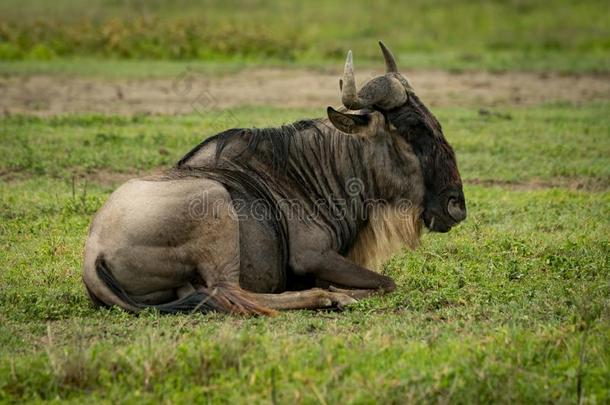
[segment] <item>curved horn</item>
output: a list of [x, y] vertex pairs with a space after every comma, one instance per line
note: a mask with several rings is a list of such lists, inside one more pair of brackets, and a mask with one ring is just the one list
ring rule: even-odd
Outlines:
[[382, 41], [379, 41], [379, 45], [382, 51], [384, 57], [386, 68], [386, 73], [397, 73], [398, 71], [396, 62], [390, 50], [386, 47]]
[[353, 62], [352, 51], [349, 49], [344, 69], [343, 77], [340, 83], [342, 94], [342, 102], [345, 107], [352, 110], [360, 109], [364, 107], [358, 96], [353, 69]]

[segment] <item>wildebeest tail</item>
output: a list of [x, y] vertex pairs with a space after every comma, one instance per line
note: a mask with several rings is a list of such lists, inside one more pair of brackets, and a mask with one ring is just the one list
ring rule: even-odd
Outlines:
[[191, 294], [184, 297], [167, 303], [154, 305], [136, 301], [120, 286], [102, 257], [98, 257], [95, 264], [96, 273], [100, 279], [114, 295], [131, 307], [139, 309], [154, 308], [163, 313], [171, 314], [200, 312], [205, 313], [214, 311], [229, 313], [272, 315], [276, 312], [258, 304], [251, 298], [248, 292], [233, 284], [221, 284], [211, 289], [200, 289]]

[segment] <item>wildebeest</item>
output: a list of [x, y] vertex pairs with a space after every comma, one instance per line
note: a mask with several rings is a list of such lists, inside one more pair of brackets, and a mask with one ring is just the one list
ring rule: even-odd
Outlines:
[[367, 82], [359, 91], [356, 87], [350, 50], [340, 85], [343, 107], [339, 110], [328, 107], [327, 118], [301, 121], [273, 129], [231, 129], [205, 140], [163, 175], [130, 180], [114, 192], [92, 221], [85, 251], [83, 279], [92, 302], [101, 306], [117, 305], [133, 312], [152, 306], [163, 312], [219, 311], [237, 313], [269, 314], [278, 309], [341, 307], [373, 293], [393, 291], [396, 285], [391, 278], [373, 271], [380, 263], [402, 246], [416, 247], [423, 224], [432, 231], [445, 232], [466, 217], [465, 199], [454, 153], [443, 134], [440, 124], [415, 94], [408, 80], [399, 73], [391, 52], [380, 42], [386, 65], [386, 73]]

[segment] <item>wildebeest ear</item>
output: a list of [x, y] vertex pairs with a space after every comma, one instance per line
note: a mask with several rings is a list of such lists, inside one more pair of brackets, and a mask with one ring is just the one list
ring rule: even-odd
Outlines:
[[371, 118], [367, 115], [351, 114], [340, 112], [329, 106], [327, 110], [328, 117], [334, 126], [341, 131], [350, 134], [355, 134], [364, 131], [368, 126]]

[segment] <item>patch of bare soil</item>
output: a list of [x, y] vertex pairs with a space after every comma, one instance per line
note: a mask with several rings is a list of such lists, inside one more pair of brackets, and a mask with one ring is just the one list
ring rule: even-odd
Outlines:
[[[95, 184], [102, 187], [115, 187], [131, 179], [162, 174], [167, 168], [158, 168], [156, 169], [141, 171], [117, 172], [109, 170], [99, 170], [91, 172], [75, 171], [70, 177], [58, 176], [52, 178], [62, 179], [69, 183], [81, 186], [84, 184]], [[35, 176], [30, 173], [21, 171], [0, 170], [0, 180], [7, 183], [16, 183], [30, 179]]]
[[[128, 115], [135, 114], [184, 114], [245, 105], [260, 105], [290, 107], [324, 107], [339, 104], [338, 71], [334, 73], [295, 69], [248, 69], [238, 73], [221, 77], [210, 76], [187, 70], [174, 78], [108, 80], [92, 78], [53, 76], [12, 76], [0, 78], [0, 114], [31, 114], [43, 116], [87, 112]], [[412, 71], [407, 75], [419, 96], [430, 106], [475, 106], [480, 108], [513, 105], [531, 105], [552, 101], [580, 102], [610, 99], [610, 75], [570, 75], [550, 73], [532, 73], [514, 72], [500, 73], [478, 72], [454, 73], [442, 71]], [[361, 83], [381, 72], [360, 71], [358, 78]]]
[[488, 187], [500, 187], [515, 190], [536, 190], [556, 188], [560, 188], [578, 191], [601, 192], [610, 189], [610, 180], [598, 178], [584, 178], [580, 179], [568, 178], [559, 178], [551, 180], [540, 180], [536, 179], [527, 181], [514, 181], [487, 179], [469, 179], [464, 182], [470, 184], [480, 185]]
[[[557, 178], [549, 180], [534, 179], [525, 181], [515, 181], [491, 179], [481, 179], [476, 178], [464, 180], [465, 184], [481, 185], [487, 187], [499, 187], [511, 190], [522, 191], [538, 190], [558, 188], [576, 191], [599, 192], [604, 192], [610, 189], [610, 179], [594, 178]], [[91, 172], [75, 171], [71, 178], [66, 178], [65, 180], [74, 184], [95, 184], [104, 187], [116, 187], [131, 179], [159, 175], [165, 172], [169, 167], [161, 167], [142, 171], [117, 172], [109, 170], [98, 170]], [[5, 171], [0, 171], [0, 180], [9, 183], [22, 181], [32, 178], [30, 174], [25, 172]]]

